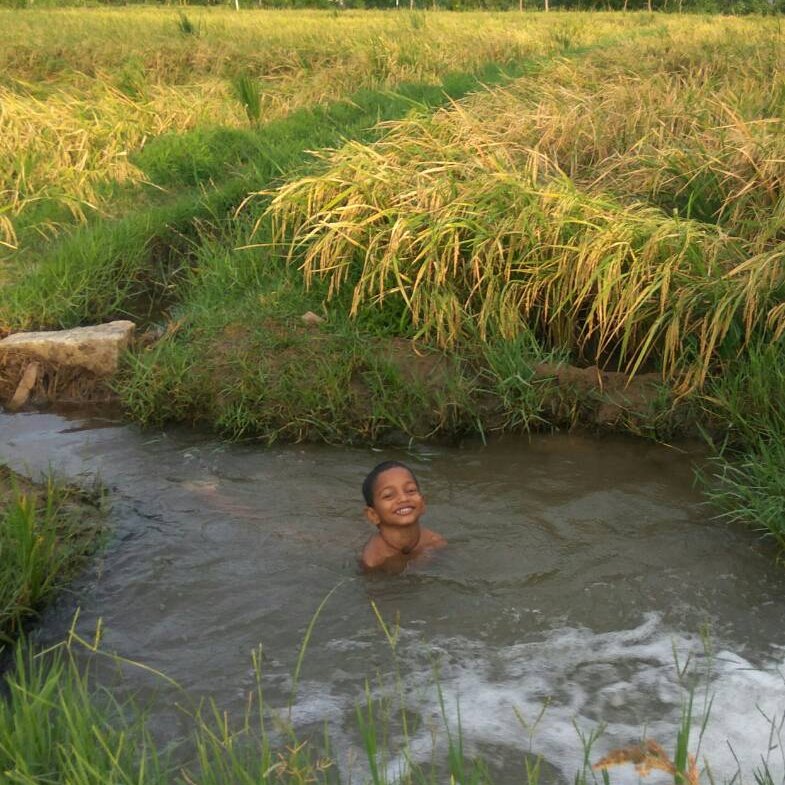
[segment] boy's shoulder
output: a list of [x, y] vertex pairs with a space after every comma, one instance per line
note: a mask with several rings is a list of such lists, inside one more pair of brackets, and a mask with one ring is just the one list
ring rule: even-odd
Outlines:
[[363, 567], [367, 569], [371, 569], [379, 566], [396, 553], [384, 540], [377, 532], [368, 540], [363, 548], [360, 561]]
[[429, 529], [422, 527], [421, 536], [418, 550], [421, 548], [431, 548], [442, 547], [447, 544], [447, 540], [441, 535]]

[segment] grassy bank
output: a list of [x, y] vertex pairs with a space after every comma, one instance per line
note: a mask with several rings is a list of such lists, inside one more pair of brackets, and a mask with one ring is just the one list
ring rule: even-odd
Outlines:
[[[664, 437], [696, 423], [723, 431], [730, 411], [703, 405], [707, 378], [720, 378], [751, 342], [779, 336], [781, 287], [776, 221], [760, 223], [774, 188], [741, 166], [747, 147], [728, 148], [725, 116], [743, 109], [732, 132], [748, 139], [774, 122], [768, 85], [778, 78], [778, 28], [760, 21], [692, 20], [672, 29], [644, 27], [640, 38], [545, 64], [507, 88], [484, 93], [432, 115], [423, 113], [385, 127], [378, 144], [352, 143], [322, 157], [314, 172], [249, 201], [222, 239], [202, 245], [176, 316], [177, 331], [148, 354], [136, 357], [121, 390], [134, 417], [156, 423], [184, 416], [236, 436], [354, 439], [378, 438], [391, 431], [414, 437], [591, 421]], [[598, 386], [539, 372], [556, 360], [647, 376], [645, 392], [633, 383], [610, 397], [607, 373]], [[776, 179], [777, 154], [766, 135], [757, 155]], [[327, 319], [320, 327], [305, 328], [298, 317], [311, 309]], [[677, 169], [676, 151], [695, 168]], [[707, 204], [719, 211], [712, 221]]]
[[27, 622], [35, 618], [45, 605], [83, 569], [87, 558], [94, 550], [100, 538], [101, 528], [100, 514], [96, 504], [79, 491], [58, 486], [52, 479], [43, 486], [34, 486], [0, 465], [0, 641], [9, 642], [21, 633]]

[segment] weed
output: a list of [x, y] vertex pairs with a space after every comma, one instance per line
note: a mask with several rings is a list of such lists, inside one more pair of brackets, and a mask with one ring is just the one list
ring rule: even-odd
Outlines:
[[231, 83], [234, 94], [237, 99], [241, 104], [251, 124], [257, 124], [261, 122], [262, 112], [262, 95], [258, 82], [252, 77], [245, 73], [241, 73], [233, 78]]
[[785, 382], [785, 366], [783, 362], [783, 343], [756, 345], [745, 356], [726, 363], [722, 373], [713, 378], [703, 402], [712, 420], [722, 422], [727, 429], [725, 439], [715, 446], [716, 455], [704, 481], [707, 495], [727, 519], [747, 523], [772, 537], [785, 549], [785, 428], [785, 416], [779, 403], [779, 392]]
[[484, 346], [484, 371], [489, 391], [501, 409], [503, 420], [498, 426], [501, 430], [528, 431], [547, 423], [542, 415], [544, 405], [543, 380], [535, 380], [535, 370], [538, 363], [555, 361], [560, 359], [552, 355], [547, 355], [532, 334], [523, 330], [519, 335], [510, 340], [498, 339], [487, 342]]
[[199, 36], [201, 25], [193, 23], [186, 13], [181, 11], [178, 17], [177, 26], [180, 33], [185, 36]]
[[130, 713], [127, 706], [116, 702], [107, 691], [92, 689], [89, 676], [80, 671], [69, 651], [36, 657], [24, 646], [17, 646], [14, 667], [5, 680], [6, 696], [0, 703], [0, 765], [19, 785], [32, 785], [46, 780], [86, 784], [104, 782], [134, 782], [146, 785], [164, 784], [167, 767], [150, 741], [142, 713]]

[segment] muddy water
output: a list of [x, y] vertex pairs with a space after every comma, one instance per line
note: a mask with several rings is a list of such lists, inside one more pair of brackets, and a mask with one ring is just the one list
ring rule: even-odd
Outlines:
[[[719, 780], [733, 776], [740, 758], [746, 777], [765, 754], [779, 779], [784, 769], [781, 749], [767, 752], [770, 719], [785, 712], [785, 571], [775, 566], [770, 550], [748, 532], [713, 521], [693, 487], [692, 457], [675, 449], [635, 441], [558, 435], [409, 453], [323, 447], [226, 445], [189, 431], [143, 432], [116, 422], [35, 414], [0, 417], [0, 460], [31, 475], [49, 468], [70, 479], [90, 484], [97, 476], [110, 491], [114, 537], [74, 598], [64, 601], [45, 619], [44, 636], [62, 635], [77, 602], [81, 607], [80, 628], [88, 634], [102, 617], [107, 647], [167, 673], [194, 695], [213, 695], [224, 708], [239, 710], [253, 679], [249, 652], [262, 643], [267, 701], [285, 705], [299, 648], [318, 604], [335, 588], [314, 625], [292, 714], [298, 724], [326, 721], [347, 768], [357, 745], [353, 707], [362, 697], [365, 677], [392, 685], [393, 659], [373, 613], [371, 600], [385, 619], [400, 621], [398, 657], [408, 709], [427, 720], [411, 746], [427, 758], [439, 712], [432, 673], [438, 666], [448, 720], [456, 724], [458, 706], [467, 747], [488, 757], [501, 782], [517, 782], [528, 739], [515, 714], [531, 719], [549, 702], [532, 744], [548, 760], [552, 779], [570, 781], [583, 754], [575, 729], [608, 723], [595, 754], [638, 739], [643, 729], [667, 745], [672, 744], [683, 694], [673, 657], [708, 667], [699, 631], [709, 628], [714, 652], [709, 683], [715, 706], [701, 749]], [[355, 558], [369, 532], [361, 516], [360, 481], [370, 466], [387, 456], [407, 460], [416, 467], [429, 503], [427, 523], [449, 539], [449, 548], [398, 576], [361, 576]]]

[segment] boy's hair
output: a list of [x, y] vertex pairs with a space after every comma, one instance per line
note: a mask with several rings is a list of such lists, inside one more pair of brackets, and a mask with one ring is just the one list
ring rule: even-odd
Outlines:
[[392, 468], [402, 468], [409, 472], [419, 491], [419, 483], [414, 473], [409, 466], [401, 462], [393, 460], [389, 460], [378, 464], [368, 473], [362, 484], [362, 493], [365, 501], [368, 507], [373, 507], [373, 496], [376, 482], [380, 474]]

